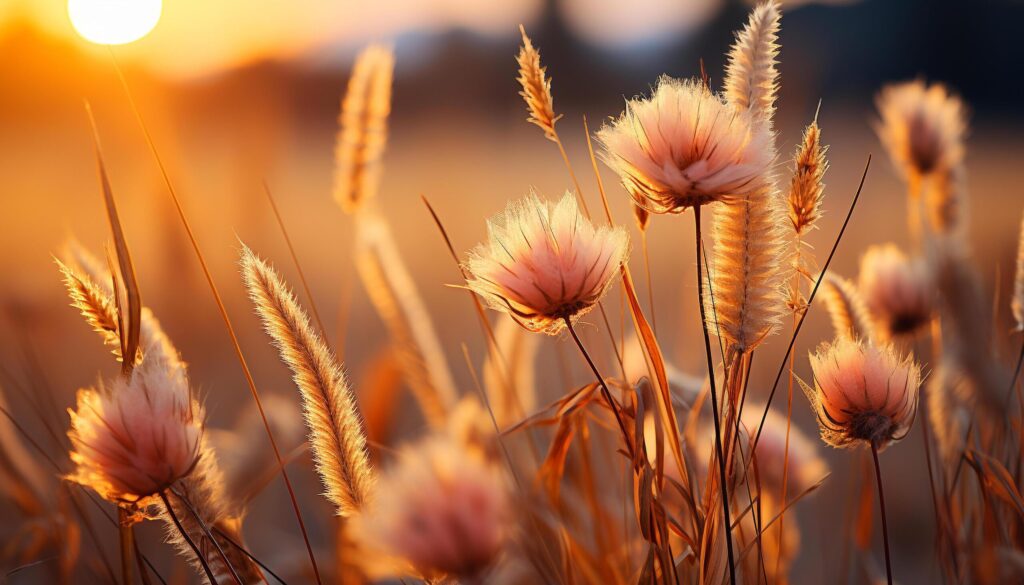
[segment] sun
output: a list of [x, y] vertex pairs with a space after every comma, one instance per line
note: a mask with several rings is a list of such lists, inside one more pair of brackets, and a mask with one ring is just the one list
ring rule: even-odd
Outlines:
[[156, 25], [160, 18], [162, 7], [162, 0], [68, 0], [68, 12], [71, 22], [75, 29], [83, 38], [97, 44], [114, 45], [130, 43], [147, 35]]

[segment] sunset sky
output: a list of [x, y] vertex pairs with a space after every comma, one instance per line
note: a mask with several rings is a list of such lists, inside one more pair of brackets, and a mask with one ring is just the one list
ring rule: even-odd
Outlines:
[[[117, 49], [122, 58], [137, 61], [159, 73], [177, 77], [203, 76], [268, 56], [279, 58], [306, 56], [323, 59], [338, 53], [347, 55], [356, 47], [370, 40], [390, 40], [407, 33], [428, 34], [460, 29], [486, 36], [513, 36], [518, 23], [530, 24], [541, 12], [544, 0], [510, 0], [499, 2], [482, 2], [475, 0], [389, 0], [383, 4], [351, 1], [309, 0], [274, 2], [263, 0], [175, 0], [163, 3], [163, 12], [157, 27], [143, 39]], [[653, 43], [694, 32], [720, 10], [723, 0], [642, 0], [626, 3], [610, 3], [599, 0], [566, 0], [557, 4], [571, 30], [588, 43], [616, 48]], [[65, 0], [6, 0], [0, 4], [0, 28], [26, 20], [56, 36], [88, 45], [72, 28]]]

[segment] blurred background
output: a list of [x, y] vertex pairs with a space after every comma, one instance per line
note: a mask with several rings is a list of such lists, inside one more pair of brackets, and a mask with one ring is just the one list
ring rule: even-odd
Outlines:
[[[52, 392], [57, 410], [49, 413], [63, 430], [75, 390], [116, 371], [109, 355], [68, 304], [51, 257], [71, 235], [99, 253], [109, 240], [84, 101], [95, 113], [143, 295], [191, 365], [192, 377], [205, 396], [211, 427], [232, 427], [250, 411], [252, 400], [208, 290], [114, 67], [119, 62], [213, 270], [263, 393], [295, 400], [293, 387], [253, 315], [236, 270], [238, 238], [275, 261], [291, 282], [299, 282], [261, 184], [273, 191], [330, 334], [357, 384], [387, 339], [351, 265], [352, 225], [330, 198], [339, 102], [355, 52], [370, 41], [392, 42], [397, 54], [393, 111], [380, 201], [442, 337], [452, 370], [468, 393], [472, 387], [460, 347], [465, 342], [478, 367], [484, 348], [470, 302], [453, 284], [460, 276], [419, 196], [432, 201], [458, 249], [467, 250], [484, 236], [484, 219], [533, 188], [553, 198], [571, 185], [555, 146], [528, 124], [515, 79], [519, 24], [524, 23], [552, 77], [556, 111], [566, 114], [558, 126], [588, 199], [597, 201], [581, 121], [586, 116], [592, 130], [621, 111], [624, 99], [645, 92], [663, 72], [677, 77], [697, 76], [701, 58], [717, 87], [733, 31], [741, 27], [751, 6], [738, 0], [504, 0], [393, 0], [377, 2], [306, 0], [178, 0], [165, 2], [157, 28], [139, 41], [110, 48], [93, 44], [78, 35], [61, 0], [0, 0], [0, 348], [0, 386], [44, 448], [58, 452], [33, 413], [33, 397]], [[832, 268], [853, 277], [864, 246], [891, 241], [906, 245], [904, 191], [873, 134], [874, 96], [884, 83], [918, 77], [948, 83], [971, 107], [968, 150], [973, 244], [991, 293], [1008, 299], [1021, 205], [1020, 159], [1024, 154], [1024, 88], [1018, 32], [1024, 9], [1022, 1], [840, 0], [784, 3], [778, 124], [782, 177], [788, 177], [789, 158], [820, 100], [824, 143], [830, 144], [825, 218], [810, 239], [822, 261], [834, 239], [869, 154], [875, 155], [863, 197]], [[661, 345], [680, 368], [703, 375], [692, 267], [691, 216], [656, 218], [649, 233]], [[885, 454], [896, 573], [903, 583], [934, 583], [933, 520], [917, 428], [906, 441]], [[797, 508], [805, 531], [795, 582], [829, 582], [838, 571], [844, 516], [862, 473], [859, 454], [827, 452], [835, 472], [825, 488]], [[304, 558], [282, 488], [275, 480], [251, 505], [249, 542], [258, 555], [283, 564], [283, 547]], [[317, 542], [328, 544], [332, 525], [311, 471], [301, 467], [305, 511]], [[825, 316], [814, 310], [797, 347], [798, 374], [807, 374], [806, 351], [831, 335]], [[770, 381], [786, 344], [778, 339], [755, 360], [753, 380]], [[625, 195], [603, 168], [616, 220], [632, 226]], [[423, 426], [410, 405], [395, 431], [395, 442], [418, 435]], [[814, 433], [814, 422], [800, 394], [793, 407], [799, 426]], [[554, 373], [554, 352], [541, 352], [540, 380]], [[1007, 302], [997, 302], [996, 320], [1009, 329]], [[591, 319], [585, 333], [599, 345], [597, 319]], [[575, 382], [587, 381], [583, 367], [571, 360]], [[558, 382], [540, 390], [551, 400], [562, 390]], [[643, 269], [638, 245], [634, 247], [634, 270]], [[545, 347], [564, 347], [564, 339], [544, 339]], [[114, 529], [102, 526], [112, 548]]]

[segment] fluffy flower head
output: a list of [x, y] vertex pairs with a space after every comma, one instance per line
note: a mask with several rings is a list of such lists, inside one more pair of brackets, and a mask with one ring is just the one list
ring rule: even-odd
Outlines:
[[576, 319], [591, 309], [605, 293], [628, 253], [628, 235], [623, 228], [595, 227], [579, 213], [575, 197], [567, 192], [558, 203], [543, 201], [532, 193], [524, 199], [510, 203], [505, 212], [488, 222], [489, 240], [472, 251], [466, 264], [469, 275], [468, 284], [471, 290], [485, 299], [492, 308], [505, 312], [527, 329], [555, 334], [565, 327], [564, 319]]
[[191, 472], [197, 461], [203, 429], [200, 408], [191, 397], [184, 369], [144, 360], [127, 379], [120, 378], [109, 387], [83, 389], [78, 392], [77, 408], [69, 411], [71, 418], [71, 429], [68, 434], [73, 447], [70, 457], [77, 467], [69, 479], [93, 489], [108, 501], [139, 502], [160, 492]]
[[944, 85], [938, 83], [929, 85], [920, 80], [886, 86], [878, 96], [877, 105], [882, 120], [877, 130], [883, 143], [897, 167], [911, 176], [922, 176], [952, 168], [962, 161], [964, 153], [963, 141], [966, 130], [965, 109], [961, 100], [950, 93]]
[[913, 333], [930, 320], [933, 309], [933, 287], [928, 268], [924, 260], [908, 258], [895, 244], [870, 247], [862, 259], [859, 278], [859, 288], [865, 303], [883, 339], [892, 338]]
[[618, 175], [636, 204], [653, 213], [677, 213], [691, 207], [742, 195], [766, 174], [773, 159], [772, 136], [768, 126], [755, 120], [750, 112], [736, 108], [696, 80], [681, 81], [663, 75], [651, 97], [630, 100], [623, 114], [599, 131], [598, 138], [604, 148], [603, 159]]
[[398, 463], [383, 476], [378, 486], [377, 496], [364, 515], [357, 517], [355, 528], [362, 540], [371, 547], [403, 559], [427, 577], [446, 575], [465, 578], [476, 577], [495, 560], [507, 535], [508, 504], [506, 487], [500, 472], [487, 462], [479, 450], [459, 445], [449, 438], [437, 436], [400, 452]]
[[805, 389], [818, 418], [822, 439], [833, 447], [843, 447], [858, 443], [874, 444], [880, 449], [903, 437], [908, 432], [916, 411], [921, 374], [919, 366], [910, 358], [902, 358], [890, 346], [880, 346], [840, 337], [830, 345], [826, 344], [810, 357], [815, 387]]

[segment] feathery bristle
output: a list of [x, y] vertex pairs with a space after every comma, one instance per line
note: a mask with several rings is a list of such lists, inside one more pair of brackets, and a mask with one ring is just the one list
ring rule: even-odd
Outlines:
[[445, 418], [457, 401], [456, 388], [433, 323], [427, 310], [394, 242], [391, 232], [383, 218], [372, 214], [362, 214], [358, 219], [357, 225], [355, 263], [365, 288], [378, 313], [385, 324], [396, 347], [406, 380], [419, 402], [428, 423], [437, 428], [443, 427]]
[[245, 285], [267, 332], [280, 352], [281, 360], [293, 371], [293, 379], [302, 396], [305, 415], [311, 434], [311, 446], [317, 469], [326, 488], [326, 496], [336, 506], [338, 515], [347, 517], [361, 510], [370, 496], [374, 479], [366, 453], [365, 438], [352, 394], [343, 371], [324, 342], [311, 326], [308, 318], [289, 289], [275, 270], [243, 244], [241, 263]]
[[80, 273], [70, 266], [59, 260], [55, 260], [61, 273], [62, 277], [73, 307], [79, 310], [88, 325], [102, 337], [104, 344], [109, 345], [117, 359], [121, 360], [121, 348], [116, 308], [110, 295], [102, 289], [88, 276]]
[[795, 167], [791, 182], [788, 199], [789, 217], [796, 235], [802, 235], [812, 228], [821, 215], [820, 208], [824, 193], [823, 177], [829, 166], [825, 156], [828, 147], [820, 144], [820, 129], [816, 120], [806, 127], [801, 144], [798, 148], [794, 157]]
[[822, 281], [819, 293], [829, 313], [836, 335], [852, 339], [871, 340], [873, 328], [869, 314], [862, 297], [855, 284], [847, 279], [832, 273], [828, 271]]
[[775, 0], [769, 0], [756, 7], [752, 12], [744, 29], [737, 34], [735, 42], [729, 52], [725, 83], [725, 93], [730, 102], [740, 108], [749, 109], [755, 114], [770, 122], [773, 117], [778, 86], [778, 72], [776, 67], [779, 48], [777, 41], [781, 16], [778, 4]]
[[335, 159], [334, 197], [345, 212], [354, 213], [375, 196], [379, 186], [381, 161], [387, 142], [387, 123], [390, 112], [394, 57], [391, 48], [372, 44], [362, 51], [357, 57], [342, 105], [339, 120], [340, 128], [336, 144]]
[[546, 75], [546, 68], [541, 65], [540, 54], [527, 35], [524, 27], [520, 25], [523, 44], [516, 58], [519, 68], [519, 75], [517, 79], [523, 88], [520, 94], [525, 100], [529, 112], [528, 121], [540, 127], [549, 140], [556, 140], [555, 124], [561, 116], [556, 116], [553, 110], [553, 98], [551, 92], [551, 82]]
[[782, 213], [777, 204], [777, 191], [771, 185], [764, 185], [742, 200], [723, 205], [715, 212], [713, 225], [714, 241], [714, 260], [709, 281], [712, 294], [706, 296], [709, 329], [727, 341], [733, 352], [740, 353], [748, 352], [777, 330], [780, 318], [785, 310], [785, 295], [781, 288], [785, 277], [783, 269], [788, 264], [784, 258], [786, 250], [780, 226]]

